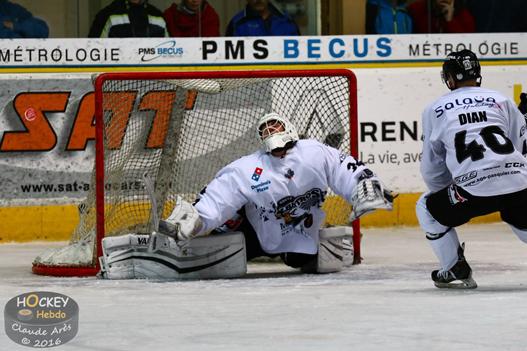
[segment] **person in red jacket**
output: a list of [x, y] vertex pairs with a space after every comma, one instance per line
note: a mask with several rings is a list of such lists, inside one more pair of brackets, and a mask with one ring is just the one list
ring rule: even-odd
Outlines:
[[468, 33], [475, 32], [475, 22], [474, 18], [466, 6], [463, 0], [418, 0], [408, 5], [408, 11], [412, 17], [414, 25], [414, 33]]
[[179, 4], [173, 3], [170, 7], [165, 10], [164, 15], [170, 37], [210, 37], [219, 36], [219, 16], [212, 6], [205, 0], [184, 0]]

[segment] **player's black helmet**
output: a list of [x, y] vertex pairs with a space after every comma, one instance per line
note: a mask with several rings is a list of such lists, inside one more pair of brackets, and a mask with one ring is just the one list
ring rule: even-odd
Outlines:
[[448, 78], [451, 77], [455, 82], [459, 82], [474, 79], [476, 79], [478, 86], [481, 84], [481, 67], [477, 56], [471, 51], [467, 49], [450, 53], [447, 57], [443, 64], [441, 73], [443, 80], [451, 90], [456, 87], [451, 87], [448, 82]]

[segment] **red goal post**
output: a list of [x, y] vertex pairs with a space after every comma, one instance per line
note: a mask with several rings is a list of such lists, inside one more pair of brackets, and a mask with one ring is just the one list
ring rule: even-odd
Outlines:
[[[352, 71], [343, 69], [321, 70], [275, 70], [172, 72], [136, 72], [102, 73], [95, 78], [95, 102], [96, 156], [91, 188], [96, 190], [79, 206], [81, 219], [68, 247], [72, 247], [72, 253], [66, 247], [56, 256], [52, 253], [39, 256], [32, 265], [35, 274], [63, 276], [94, 276], [99, 270], [98, 257], [102, 251], [102, 239], [108, 235], [118, 235], [129, 232], [149, 234], [152, 230], [150, 218], [151, 205], [138, 178], [141, 173], [148, 173], [156, 185], [156, 195], [160, 217], [166, 217], [171, 211], [176, 193], [192, 201], [218, 170], [229, 162], [257, 148], [254, 125], [263, 112], [276, 112], [286, 114], [297, 127], [301, 137], [316, 138], [358, 158], [358, 130], [356, 78]], [[351, 208], [343, 199], [333, 194], [327, 198], [323, 206], [328, 216], [327, 224], [345, 224]], [[354, 263], [360, 263], [360, 225], [358, 220], [353, 223]], [[84, 259], [71, 259], [80, 248]], [[91, 257], [86, 248], [92, 245]], [[232, 130], [232, 135], [222, 136]]]

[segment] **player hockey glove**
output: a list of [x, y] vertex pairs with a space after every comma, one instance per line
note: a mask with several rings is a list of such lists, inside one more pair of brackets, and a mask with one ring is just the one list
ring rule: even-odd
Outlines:
[[160, 220], [158, 232], [172, 237], [177, 241], [187, 241], [195, 237], [199, 233], [202, 223], [196, 208], [179, 196], [177, 197], [176, 206], [168, 218], [164, 220]]
[[375, 176], [371, 176], [366, 178], [361, 179], [353, 191], [351, 200], [352, 210], [349, 220], [351, 222], [365, 214], [373, 211], [377, 209], [382, 209], [393, 210], [393, 202], [397, 194], [385, 188], [380, 180]]

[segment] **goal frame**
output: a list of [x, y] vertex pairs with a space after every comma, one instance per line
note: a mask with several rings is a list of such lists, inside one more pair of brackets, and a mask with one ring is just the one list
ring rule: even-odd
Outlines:
[[[102, 240], [105, 234], [105, 212], [104, 195], [105, 172], [104, 167], [104, 132], [103, 87], [106, 81], [116, 80], [197, 79], [259, 78], [291, 78], [325, 76], [342, 76], [347, 78], [349, 85], [349, 100], [350, 154], [358, 160], [358, 121], [357, 98], [357, 82], [355, 74], [351, 70], [345, 69], [285, 70], [256, 70], [216, 71], [204, 71], [192, 72], [188, 71], [158, 72], [111, 72], [98, 74], [94, 81], [95, 117], [95, 171], [96, 219], [95, 266], [89, 267], [51, 267], [33, 266], [33, 272], [37, 274], [61, 276], [95, 276], [100, 269], [98, 257], [102, 251]], [[358, 219], [352, 223], [354, 252], [353, 263], [358, 265], [361, 261], [361, 252], [360, 243], [361, 239], [360, 226], [360, 220]]]

